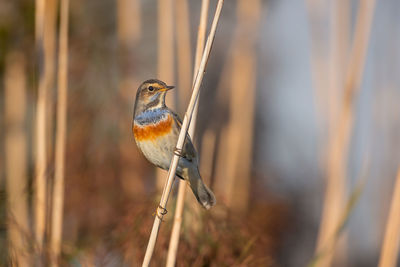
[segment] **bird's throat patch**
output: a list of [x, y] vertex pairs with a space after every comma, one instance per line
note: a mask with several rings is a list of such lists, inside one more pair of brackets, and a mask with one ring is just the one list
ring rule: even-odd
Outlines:
[[172, 116], [168, 115], [167, 118], [161, 120], [155, 123], [152, 123], [143, 125], [139, 125], [135, 123], [134, 122], [133, 129], [133, 133], [137, 141], [153, 141], [159, 137], [160, 137], [167, 134], [172, 130], [172, 126], [173, 122]]

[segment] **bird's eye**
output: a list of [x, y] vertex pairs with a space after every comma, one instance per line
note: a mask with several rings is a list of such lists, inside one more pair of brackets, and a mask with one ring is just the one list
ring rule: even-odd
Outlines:
[[153, 90], [154, 92], [154, 87], [153, 86], [149, 86], [148, 89], [148, 90], [152, 92]]

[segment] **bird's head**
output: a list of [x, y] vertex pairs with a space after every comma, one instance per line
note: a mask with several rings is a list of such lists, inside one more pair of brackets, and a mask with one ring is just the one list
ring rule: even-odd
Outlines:
[[136, 95], [135, 108], [135, 113], [138, 114], [144, 111], [149, 109], [153, 109], [163, 107], [165, 107], [165, 100], [166, 92], [174, 88], [174, 86], [169, 86], [165, 83], [159, 80], [155, 79], [150, 79], [142, 83], [139, 87]]

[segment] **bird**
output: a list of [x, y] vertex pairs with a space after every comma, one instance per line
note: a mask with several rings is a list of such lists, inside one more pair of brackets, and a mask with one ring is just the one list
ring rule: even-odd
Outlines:
[[[166, 106], [165, 101], [166, 95], [168, 91], [174, 88], [174, 86], [169, 86], [165, 83], [157, 79], [150, 79], [143, 82], [138, 88], [134, 105], [132, 129], [133, 135], [137, 146], [147, 160], [161, 169], [168, 170], [175, 150], [182, 122], [178, 115]], [[207, 210], [216, 204], [216, 200], [214, 194], [204, 183], [201, 177], [198, 165], [198, 155], [196, 150], [189, 135], [187, 133], [183, 147], [180, 153], [176, 174], [180, 178], [188, 181], [191, 189], [198, 202]]]

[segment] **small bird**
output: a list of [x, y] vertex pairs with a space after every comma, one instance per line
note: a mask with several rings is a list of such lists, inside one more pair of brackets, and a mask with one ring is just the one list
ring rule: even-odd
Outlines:
[[[155, 79], [150, 79], [142, 83], [137, 90], [133, 116], [133, 123], [132, 128], [135, 141], [138, 147], [145, 157], [153, 164], [165, 170], [168, 170], [174, 153], [182, 123], [178, 115], [169, 109], [165, 103], [166, 92], [170, 90], [175, 86], [168, 86], [162, 81]], [[198, 159], [196, 151], [189, 135], [187, 135], [185, 141], [178, 164], [176, 175], [182, 179], [188, 181], [193, 192], [197, 200], [204, 208], [209, 209], [217, 203], [213, 193], [203, 182], [198, 169]]]

